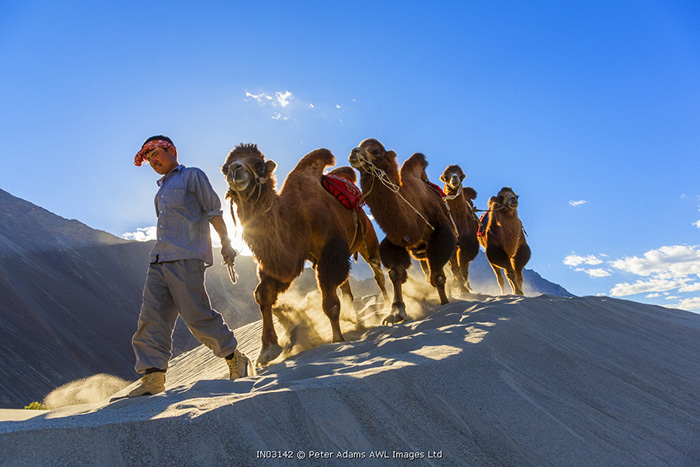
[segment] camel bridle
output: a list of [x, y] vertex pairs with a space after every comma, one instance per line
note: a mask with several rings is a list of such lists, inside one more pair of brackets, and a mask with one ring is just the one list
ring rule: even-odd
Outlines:
[[[226, 172], [226, 178], [228, 183], [229, 177], [233, 177], [238, 170], [243, 169], [247, 171], [253, 178], [255, 185], [247, 197], [241, 196], [239, 191], [234, 190], [229, 182], [229, 189], [226, 194], [226, 197], [229, 201], [230, 212], [234, 226], [234, 230], [238, 230], [238, 225], [236, 221], [236, 217], [233, 206], [234, 203], [233, 196], [237, 195], [246, 203], [250, 200], [255, 192], [256, 190], [258, 193], [256, 199], [252, 204], [255, 205], [260, 199], [262, 192], [262, 186], [267, 183], [269, 177], [262, 177], [257, 175], [252, 165], [245, 161], [236, 161], [238, 164], [235, 169], [231, 170], [230, 165]], [[231, 264], [227, 264], [229, 276], [234, 285], [236, 282], [236, 274]]]
[[[463, 186], [461, 181], [457, 189], [454, 193], [448, 193], [444, 200], [447, 206], [447, 202], [455, 199], [461, 195], [463, 191]], [[479, 224], [480, 222], [478, 217], [475, 211], [477, 211], [470, 201], [465, 199], [467, 208], [472, 218]], [[450, 216], [454, 226], [455, 222], [452, 218], [452, 214], [449, 209], [449, 204], [448, 207], [448, 212], [450, 212]], [[447, 185], [449, 189], [453, 189], [448, 183]], [[456, 224], [455, 227], [456, 230]]]
[[400, 197], [400, 199], [412, 209], [427, 225], [433, 232], [435, 229], [421, 213], [407, 200], [400, 194], [400, 186], [393, 183], [389, 178], [386, 171], [377, 167], [372, 161], [367, 158], [365, 149], [357, 148], [361, 149], [355, 153], [358, 154], [358, 160], [360, 163], [360, 167], [372, 176], [372, 184], [367, 193], [363, 193], [362, 197], [363, 201], [373, 191], [375, 179], [380, 181], [385, 187]]

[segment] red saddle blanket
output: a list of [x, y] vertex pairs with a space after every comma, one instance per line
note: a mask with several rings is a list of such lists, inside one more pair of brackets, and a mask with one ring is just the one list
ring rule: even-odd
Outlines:
[[427, 180], [423, 179], [424, 183], [426, 183], [428, 186], [430, 188], [437, 194], [442, 198], [447, 196], [439, 186]]
[[355, 184], [344, 178], [329, 174], [322, 176], [321, 184], [330, 193], [337, 198], [342, 205], [348, 209], [355, 210], [360, 210], [364, 202], [361, 191]]

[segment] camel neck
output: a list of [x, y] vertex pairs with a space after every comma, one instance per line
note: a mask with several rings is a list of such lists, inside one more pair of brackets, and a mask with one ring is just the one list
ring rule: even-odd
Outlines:
[[[417, 215], [407, 203], [405, 194], [403, 198], [395, 191], [373, 177], [363, 176], [361, 180], [362, 191], [367, 194], [365, 200], [372, 214], [391, 242], [397, 245], [415, 244], [421, 239], [427, 226], [426, 222]], [[398, 189], [399, 193], [406, 190], [399, 185]]]

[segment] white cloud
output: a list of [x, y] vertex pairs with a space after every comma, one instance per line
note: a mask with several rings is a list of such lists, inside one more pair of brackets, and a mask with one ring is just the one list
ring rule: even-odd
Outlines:
[[[246, 91], [244, 101], [254, 100], [262, 107], [270, 106], [274, 108], [281, 108], [284, 112], [289, 112], [291, 100], [295, 98], [290, 91], [278, 91], [274, 93], [274, 97], [264, 91], [256, 94]], [[278, 111], [272, 114], [271, 118], [275, 120], [289, 120], [289, 115], [283, 115]]]
[[607, 270], [600, 268], [591, 268], [593, 269], [583, 270], [591, 277], [599, 278], [603, 277], [607, 277], [611, 275], [611, 273]]
[[580, 200], [574, 201], [576, 200], [570, 200], [569, 203], [572, 206], [576, 207], [587, 203], [587, 201], [585, 200]]
[[589, 255], [585, 257], [573, 253], [573, 254], [567, 256], [563, 261], [564, 264], [573, 267], [578, 266], [582, 264], [591, 265], [597, 265], [602, 263], [603, 261], [598, 258], [594, 255]]
[[137, 232], [129, 232], [122, 234], [122, 237], [129, 240], [134, 240], [144, 242], [156, 239], [156, 226], [149, 226], [142, 228], [137, 228]]
[[256, 95], [246, 91], [246, 97], [254, 100], [258, 102], [259, 104], [264, 105], [266, 104], [266, 101], [272, 101], [272, 97], [268, 95], [264, 92]]
[[657, 293], [651, 293], [647, 295], [646, 294], [646, 298], [657, 298], [661, 296], [661, 294]]
[[685, 284], [679, 288], [679, 292], [685, 292], [683, 293], [700, 291], [700, 282], [695, 282], [697, 283]]
[[669, 280], [657, 278], [645, 280], [638, 280], [633, 283], [620, 283], [615, 285], [610, 291], [610, 295], [618, 297], [645, 293], [658, 293], [676, 289], [683, 285], [682, 282], [675, 280]]
[[676, 278], [685, 277], [692, 274], [700, 276], [700, 246], [675, 245], [673, 246], [666, 246], [646, 252], [642, 258], [636, 256], [613, 261], [610, 264], [615, 268], [638, 275], [646, 277], [655, 275], [668, 276]]
[[692, 223], [692, 225], [697, 226], [695, 227], [700, 228], [700, 220], [699, 220], [696, 222]]
[[696, 310], [700, 310], [700, 297], [693, 297], [691, 298], [683, 299], [677, 304], [673, 307], [677, 308], [691, 311]]
[[339, 105], [334, 106], [338, 109], [341, 109], [341, 106]]
[[283, 94], [283, 92], [277, 92], [275, 93], [277, 102], [278, 102], [281, 107], [285, 107], [289, 106], [289, 102], [293, 97], [291, 92], [286, 90]]

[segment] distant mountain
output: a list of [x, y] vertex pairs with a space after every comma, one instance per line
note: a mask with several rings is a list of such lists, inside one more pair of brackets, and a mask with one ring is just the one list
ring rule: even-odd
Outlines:
[[[124, 240], [106, 232], [93, 229], [78, 221], [65, 219], [0, 189], [0, 329], [0, 407], [18, 407], [42, 398], [53, 389], [65, 383], [98, 373], [108, 373], [133, 381], [137, 376], [133, 371], [134, 358], [130, 340], [136, 328], [149, 253], [154, 244]], [[236, 285], [231, 284], [225, 268], [217, 263], [207, 271], [206, 283], [213, 307], [221, 313], [232, 329], [259, 319], [260, 315], [252, 294], [257, 284], [256, 266], [251, 257], [239, 257], [235, 264], [240, 278]], [[492, 271], [481, 254], [471, 266], [471, 282], [479, 293], [499, 294]], [[568, 297], [572, 296], [565, 289], [542, 278], [533, 271], [525, 270], [525, 292], [530, 295], [545, 294]], [[359, 280], [352, 279], [351, 284], [356, 297], [379, 293], [366, 264], [362, 260], [352, 264], [352, 272]], [[174, 334], [174, 355], [191, 349], [200, 344], [179, 321]], [[308, 268], [291, 289], [303, 294], [316, 289], [314, 272]], [[387, 286], [391, 294], [391, 286], [387, 275]], [[420, 275], [420, 269], [417, 265], [413, 270]]]

